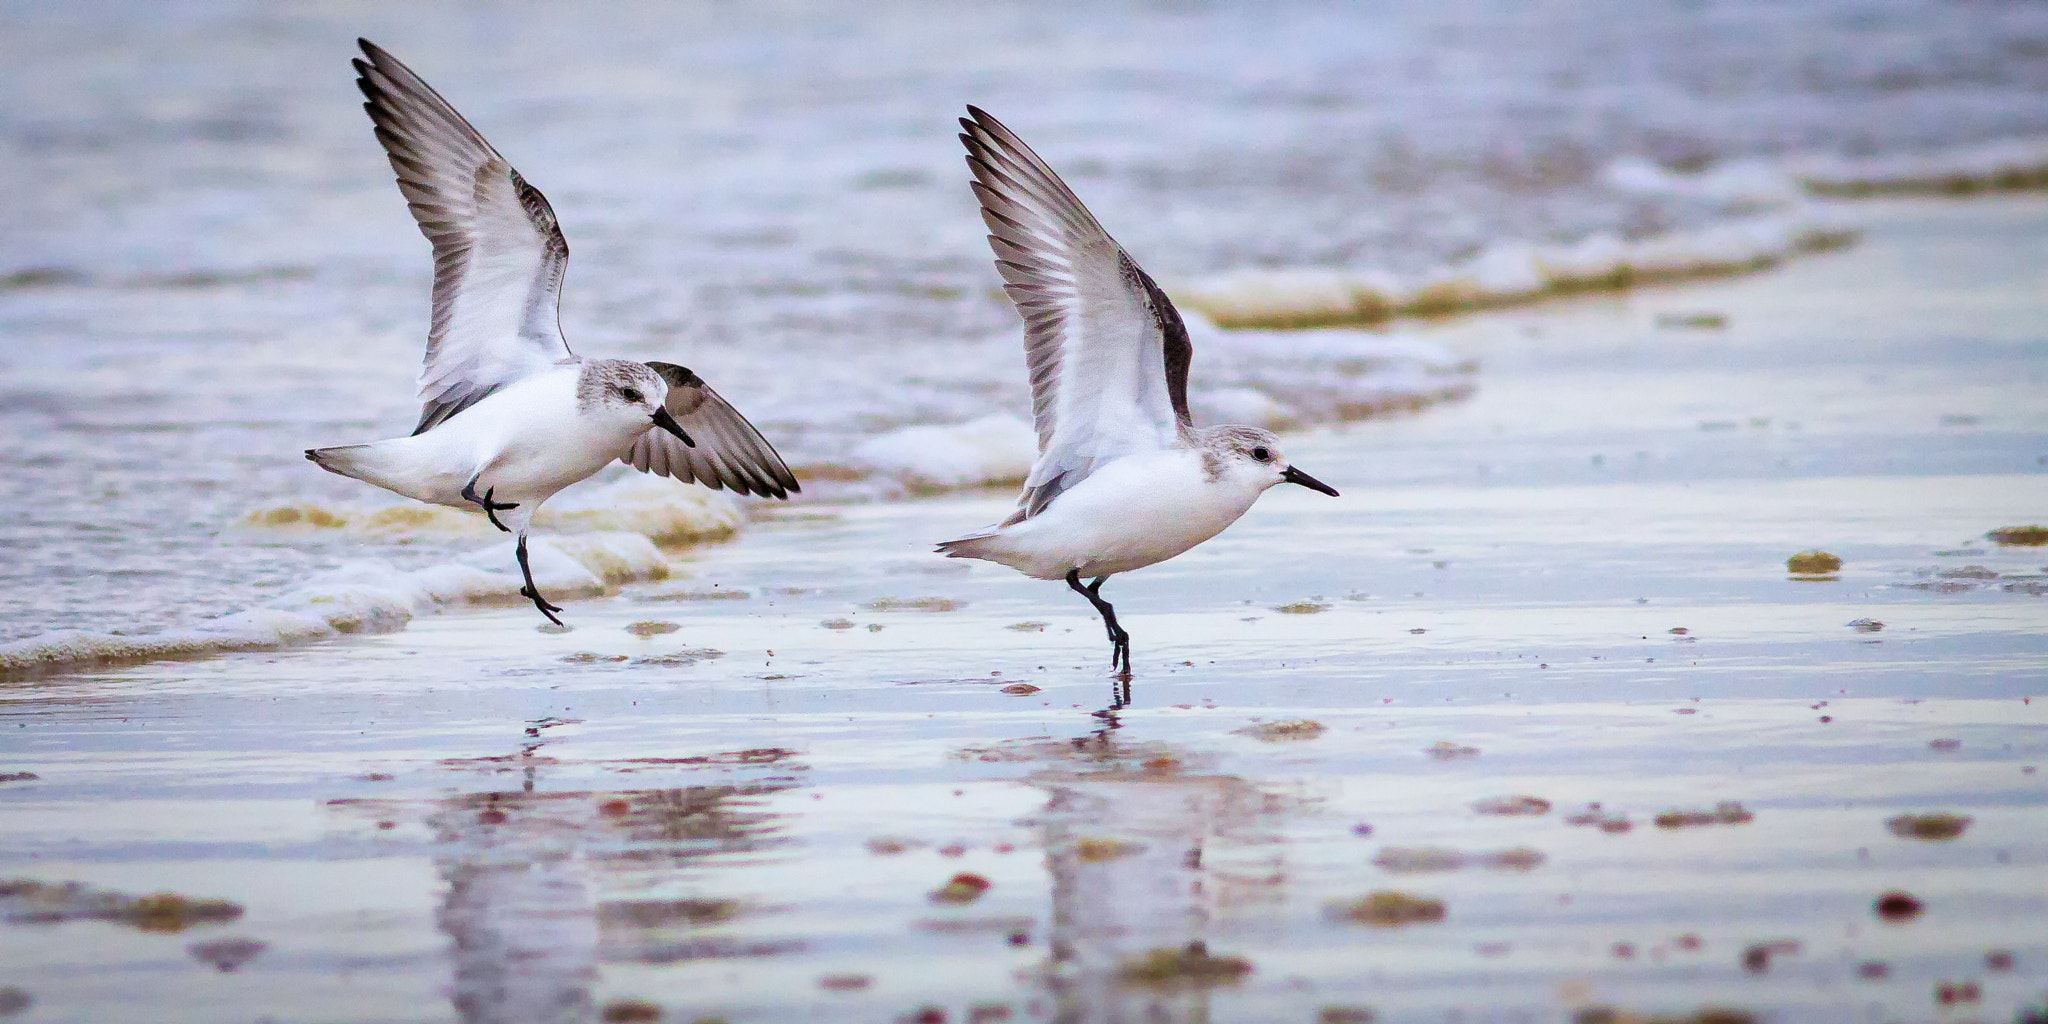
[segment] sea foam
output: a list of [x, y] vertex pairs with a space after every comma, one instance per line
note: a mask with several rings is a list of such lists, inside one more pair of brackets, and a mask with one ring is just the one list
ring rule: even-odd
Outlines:
[[[1180, 282], [1173, 292], [1182, 303], [1225, 327], [1297, 328], [1346, 324], [1375, 324], [1399, 317], [1424, 317], [1527, 303], [1548, 297], [1592, 290], [1618, 290], [1648, 283], [1727, 275], [1768, 268], [1798, 254], [1844, 245], [1858, 234], [1854, 222], [1839, 209], [1804, 203], [1789, 210], [1736, 218], [1696, 229], [1632, 239], [1597, 232], [1570, 244], [1496, 243], [1469, 260], [1406, 276], [1372, 268], [1249, 269]], [[1747, 190], [1760, 205], [1776, 194], [1767, 177], [1694, 186], [1737, 194]], [[1683, 186], [1684, 179], [1643, 168], [1624, 168], [1618, 174], [1633, 187]]]
[[[545, 504], [533, 520], [537, 531], [564, 534], [625, 531], [640, 534], [659, 544], [678, 545], [725, 539], [737, 532], [744, 518], [740, 501], [729, 493], [637, 473], [569, 489]], [[335, 530], [360, 539], [401, 542], [429, 539], [495, 538], [499, 534], [484, 518], [469, 511], [420, 503], [345, 505], [296, 500], [257, 508], [241, 518], [242, 528], [303, 533]]]
[[914, 491], [933, 491], [1022, 481], [1028, 473], [1036, 453], [1036, 435], [1031, 425], [1015, 415], [996, 414], [957, 424], [911, 426], [884, 433], [859, 445], [852, 454], [858, 468], [892, 476]]
[[[265, 606], [201, 622], [196, 626], [141, 635], [127, 635], [80, 630], [59, 630], [0, 645], [0, 680], [22, 679], [53, 672], [244, 651], [279, 649], [344, 634], [378, 634], [404, 629], [415, 616], [456, 605], [523, 602], [520, 576], [515, 567], [513, 542], [508, 541], [450, 562], [407, 571], [376, 560], [356, 560], [315, 576]], [[551, 599], [602, 596], [610, 586], [667, 577], [668, 561], [648, 535], [610, 530], [529, 539], [529, 555], [536, 582]]]
[[1854, 197], [1890, 194], [1945, 194], [1956, 195], [2048, 187], [2048, 136], [2029, 136], [1929, 151], [1858, 157], [1815, 155], [1787, 160], [1788, 169], [1810, 190], [1818, 194]]

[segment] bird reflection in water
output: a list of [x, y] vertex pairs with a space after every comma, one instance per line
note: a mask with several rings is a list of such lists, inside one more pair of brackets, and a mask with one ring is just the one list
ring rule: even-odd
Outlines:
[[1104, 726], [1085, 737], [1039, 745], [1048, 764], [1029, 777], [1048, 797], [1032, 821], [1046, 852], [1051, 895], [1048, 953], [1038, 977], [1061, 1022], [1207, 1022], [1214, 992], [1244, 982], [1254, 969], [1249, 960], [1230, 952], [1239, 924], [1281, 901], [1287, 877], [1278, 820], [1300, 800], [1209, 769], [1204, 758], [1167, 743], [1125, 739], [1115, 705], [1097, 715]]
[[[748, 912], [747, 900], [703, 893], [703, 859], [764, 852], [784, 843], [782, 815], [766, 810], [767, 797], [796, 787], [803, 767], [788, 750], [766, 749], [677, 758], [648, 758], [594, 763], [561, 762], [540, 754], [539, 722], [518, 754], [443, 762], [444, 767], [521, 777], [520, 787], [469, 793], [444, 799], [332, 801], [337, 809], [375, 815], [384, 829], [407, 821], [427, 827], [435, 867], [446, 888], [435, 921], [451, 943], [454, 1007], [464, 1024], [548, 1024], [597, 1020], [593, 992], [602, 964], [668, 964], [715, 958], [770, 956], [803, 948], [797, 939], [747, 939], [704, 931]], [[667, 788], [556, 791], [545, 788], [547, 775], [586, 775], [594, 769], [609, 774], [718, 774], [732, 781]]]

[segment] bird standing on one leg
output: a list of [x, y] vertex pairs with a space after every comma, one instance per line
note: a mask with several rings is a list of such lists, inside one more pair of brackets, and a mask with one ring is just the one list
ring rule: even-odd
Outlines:
[[618, 458], [641, 470], [738, 492], [783, 498], [801, 488], [772, 446], [738, 413], [690, 370], [670, 363], [580, 358], [568, 348], [559, 327], [559, 297], [569, 250], [550, 206], [459, 113], [394, 56], [361, 39], [364, 58], [353, 61], [368, 112], [412, 213], [433, 247], [435, 268], [431, 328], [419, 386], [424, 408], [411, 437], [306, 451], [307, 458], [326, 469], [426, 502], [482, 512], [500, 530], [517, 534], [516, 553], [526, 595], [552, 623], [560, 609], [541, 596], [528, 565], [527, 532], [539, 504]]
[[1122, 680], [1130, 677], [1130, 639], [1099, 590], [1109, 576], [1167, 560], [1214, 536], [1241, 516], [1272, 485], [1291, 482], [1334, 496], [1338, 492], [1287, 463], [1272, 432], [1250, 426], [1193, 426], [1185, 389], [1193, 348], [1181, 319], [1166, 295], [1107, 233], [1052, 169], [1002, 123], [972, 105], [961, 137], [1004, 288], [1023, 318], [1039, 450], [1015, 512], [999, 525], [937, 545], [947, 556], [992, 560], [1039, 579], [1064, 580], [1100, 613], [1112, 644], [1112, 664]]

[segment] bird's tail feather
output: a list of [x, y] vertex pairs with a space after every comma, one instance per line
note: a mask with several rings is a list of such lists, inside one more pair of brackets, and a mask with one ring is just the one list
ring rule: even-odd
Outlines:
[[305, 457], [327, 471], [360, 480], [404, 494], [410, 495], [419, 488], [411, 486], [415, 481], [400, 478], [407, 476], [386, 442], [374, 442], [305, 450]]
[[936, 544], [936, 550], [952, 558], [970, 558], [991, 559], [991, 544], [999, 535], [999, 531], [994, 528]]

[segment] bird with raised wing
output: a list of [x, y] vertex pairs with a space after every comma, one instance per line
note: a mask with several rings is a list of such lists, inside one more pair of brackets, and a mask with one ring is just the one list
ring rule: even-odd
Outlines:
[[747, 420], [689, 369], [671, 363], [582, 358], [570, 350], [560, 330], [558, 310], [569, 249], [549, 203], [440, 95], [387, 51], [359, 39], [364, 57], [352, 61], [373, 127], [434, 258], [431, 323], [418, 392], [424, 408], [410, 437], [306, 450], [306, 457], [326, 470], [368, 482], [416, 500], [480, 512], [498, 529], [518, 535], [515, 550], [526, 595], [551, 622], [562, 623], [533, 581], [527, 550], [528, 527], [537, 508], [556, 493], [619, 459], [643, 471], [748, 494], [785, 498], [800, 485], [773, 447]]
[[1130, 678], [1130, 637], [1100, 592], [1105, 579], [1171, 558], [1218, 534], [1245, 513], [1266, 489], [1291, 482], [1335, 497], [1337, 491], [1289, 464], [1271, 431], [1245, 425], [1194, 426], [1188, 409], [1187, 378], [1193, 350], [1185, 325], [1164, 292], [1107, 233], [1056, 173], [1012, 131], [972, 105], [960, 136], [1004, 288], [1023, 318], [1039, 450], [1015, 512], [998, 525], [937, 545], [946, 556], [992, 560], [1039, 579], [1063, 580], [1099, 612], [1112, 645], [1112, 667], [1124, 681]]

